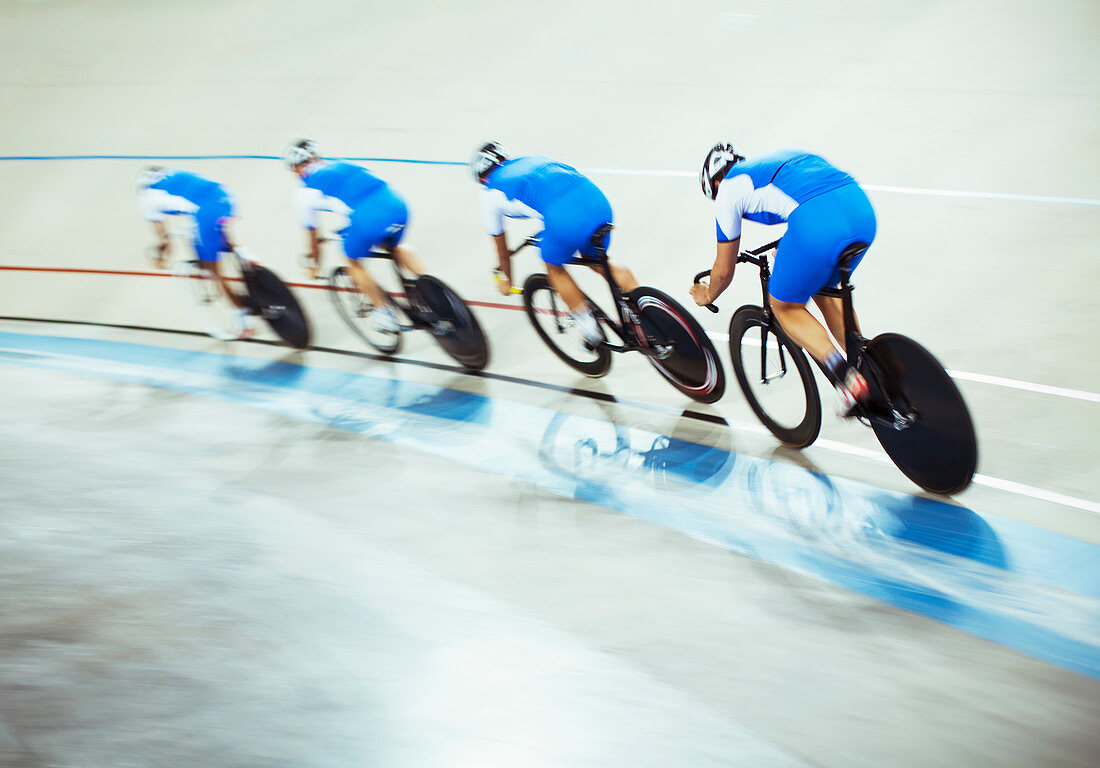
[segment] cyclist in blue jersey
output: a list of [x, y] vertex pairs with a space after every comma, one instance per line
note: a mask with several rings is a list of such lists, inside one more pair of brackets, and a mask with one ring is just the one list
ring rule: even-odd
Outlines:
[[[695, 284], [690, 292], [699, 306], [711, 303], [730, 285], [739, 252], [742, 218], [765, 224], [787, 223], [787, 229], [778, 246], [769, 284], [770, 302], [776, 317], [787, 334], [830, 372], [836, 386], [839, 414], [846, 416], [868, 395], [867, 383], [834, 345], [825, 329], [806, 308], [811, 297], [819, 307], [834, 338], [843, 343], [844, 333], [842, 302], [837, 298], [815, 296], [820, 289], [839, 285], [838, 257], [844, 248], [856, 242], [872, 244], [876, 233], [876, 216], [868, 198], [853, 178], [818, 156], [790, 149], [746, 160], [728, 144], [717, 144], [708, 152], [699, 178], [704, 194], [714, 201], [717, 242], [717, 252], [709, 284]], [[862, 254], [851, 263], [853, 271], [862, 258]]]
[[195, 225], [194, 247], [201, 266], [211, 272], [225, 295], [237, 309], [239, 330], [242, 337], [253, 335], [256, 329], [244, 299], [233, 290], [219, 268], [219, 254], [235, 250], [227, 230], [234, 215], [234, 201], [232, 195], [217, 182], [188, 171], [149, 166], [140, 172], [137, 180], [139, 209], [143, 217], [152, 224], [158, 239], [154, 263], [157, 268], [166, 268], [170, 245], [170, 234], [164, 220], [170, 215], [191, 215]]
[[400, 244], [410, 214], [405, 201], [382, 180], [361, 166], [347, 162], [326, 160], [319, 155], [315, 143], [309, 140], [299, 140], [288, 146], [283, 156], [288, 167], [300, 177], [302, 182], [294, 197], [294, 208], [300, 224], [308, 231], [308, 271], [311, 278], [316, 278], [320, 269], [320, 239], [317, 230], [319, 212], [326, 211], [346, 217], [348, 223], [340, 232], [344, 252], [349, 262], [348, 271], [360, 290], [378, 310], [374, 315], [379, 327], [391, 331], [399, 330], [400, 325], [389, 298], [359, 262], [372, 256], [371, 250], [377, 247], [391, 252], [400, 267], [418, 276], [425, 271], [415, 252]]
[[[580, 289], [564, 267], [575, 261], [575, 253], [594, 258], [598, 250], [591, 240], [597, 229], [612, 222], [612, 210], [607, 198], [593, 183], [573, 168], [539, 156], [511, 158], [497, 142], [489, 142], [476, 151], [469, 164], [472, 175], [483, 186], [482, 207], [484, 224], [495, 245], [498, 262], [498, 289], [504, 296], [512, 292], [511, 252], [508, 248], [504, 232], [504, 218], [537, 218], [543, 221], [544, 228], [539, 245], [550, 283], [569, 308], [590, 346], [604, 342], [603, 334]], [[626, 293], [638, 288], [638, 282], [628, 268], [611, 262], [613, 278]], [[609, 242], [609, 235], [601, 245], [605, 251]]]

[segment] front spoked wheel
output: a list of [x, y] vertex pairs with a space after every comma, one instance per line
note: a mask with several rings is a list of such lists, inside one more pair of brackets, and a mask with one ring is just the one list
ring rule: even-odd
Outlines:
[[333, 271], [330, 278], [330, 294], [338, 313], [350, 329], [361, 339], [382, 354], [394, 354], [400, 349], [402, 340], [401, 331], [383, 327], [375, 313], [375, 307], [366, 296], [361, 293], [346, 267], [340, 266]]
[[649, 287], [639, 287], [630, 294], [630, 303], [636, 310], [642, 332], [637, 340], [642, 345], [656, 352], [656, 356], [647, 356], [652, 365], [679, 391], [697, 401], [711, 404], [721, 398], [725, 389], [725, 377], [716, 349], [696, 319], [681, 305], [665, 293]]
[[976, 470], [978, 455], [976, 431], [968, 409], [956, 385], [936, 358], [916, 341], [899, 334], [885, 333], [869, 341], [858, 365], [871, 387], [868, 410], [874, 417], [869, 419], [877, 438], [890, 458], [909, 479], [928, 492], [943, 495], [958, 493], [969, 485]]
[[611, 369], [611, 352], [604, 346], [592, 347], [586, 343], [583, 332], [570, 313], [565, 303], [552, 289], [546, 274], [532, 274], [525, 282], [523, 288], [524, 306], [529, 319], [539, 336], [554, 353], [568, 365], [587, 376], [595, 378], [603, 376]]
[[453, 290], [439, 279], [429, 275], [421, 275], [414, 284], [417, 297], [424, 306], [420, 313], [436, 341], [444, 350], [467, 370], [478, 371], [485, 368], [489, 359], [489, 348], [487, 338], [473, 313], [463, 299]]
[[734, 313], [729, 326], [729, 344], [735, 375], [750, 407], [768, 430], [787, 446], [801, 449], [814, 442], [819, 434], [821, 425], [821, 401], [810, 364], [802, 350], [774, 323], [766, 322], [761, 306], [744, 305]]
[[284, 282], [274, 273], [262, 266], [254, 265], [244, 271], [244, 280], [254, 308], [280, 338], [289, 345], [297, 349], [304, 349], [309, 346], [311, 335], [310, 325], [299, 303]]
[[204, 269], [200, 261], [196, 260], [178, 262], [174, 270], [174, 280], [190, 316], [205, 333], [216, 339], [228, 341], [238, 338], [242, 329], [237, 311], [223, 293], [211, 271]]

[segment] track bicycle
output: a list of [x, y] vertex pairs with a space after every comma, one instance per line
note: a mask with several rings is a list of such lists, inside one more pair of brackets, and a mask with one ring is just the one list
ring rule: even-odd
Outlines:
[[[871, 393], [865, 402], [858, 404], [852, 416], [871, 428], [888, 456], [909, 479], [928, 492], [948, 496], [968, 487], [976, 470], [978, 453], [974, 424], [962, 395], [939, 361], [915, 340], [896, 333], [883, 333], [870, 340], [863, 336], [857, 323], [852, 299], [851, 262], [870, 246], [854, 242], [839, 255], [840, 288], [823, 288], [818, 295], [842, 299], [846, 357], [866, 379]], [[736, 378], [749, 404], [762, 423], [784, 444], [797, 448], [807, 447], [817, 438], [821, 425], [821, 402], [808, 357], [781, 328], [770, 306], [768, 253], [776, 250], [779, 240], [739, 254], [737, 261], [758, 266], [762, 292], [762, 305], [743, 305], [732, 316], [729, 328], [729, 346]], [[698, 283], [710, 274], [708, 269], [694, 276]], [[817, 366], [831, 379], [823, 366]]]
[[383, 355], [394, 355], [401, 347], [404, 332], [410, 330], [427, 330], [446, 353], [469, 371], [480, 371], [488, 365], [490, 352], [487, 338], [471, 309], [460, 296], [440, 279], [430, 275], [410, 276], [401, 269], [391, 251], [375, 247], [371, 252], [373, 256], [391, 261], [404, 294], [386, 292], [399, 319], [399, 327], [395, 329], [379, 323], [375, 313], [376, 308], [367, 296], [361, 293], [346, 266], [335, 267], [329, 278], [330, 294], [338, 313], [354, 334]]
[[[311, 328], [307, 317], [288, 286], [271, 270], [261, 265], [244, 249], [236, 248], [228, 252], [235, 261], [241, 275], [245, 293], [238, 294], [250, 314], [261, 317], [284, 342], [297, 349], [308, 348], [311, 338]], [[224, 293], [212, 271], [197, 259], [178, 261], [173, 271], [174, 279], [190, 315], [206, 334], [220, 340], [234, 340], [239, 338], [242, 330], [237, 308]], [[184, 229], [172, 229], [169, 235], [179, 238], [189, 237], [189, 233]]]
[[[627, 294], [620, 288], [613, 277], [603, 244], [612, 227], [608, 224], [598, 229], [591, 239], [598, 254], [594, 257], [579, 257], [568, 263], [593, 267], [606, 279], [614, 300], [615, 318], [610, 317], [585, 295], [596, 321], [620, 340], [618, 344], [607, 340], [595, 345], [588, 343], [565, 303], [553, 289], [545, 272], [533, 274], [526, 279], [522, 291], [525, 310], [538, 335], [559, 358], [577, 371], [594, 378], [605, 376], [611, 368], [611, 352], [637, 352], [643, 355], [673, 387], [698, 402], [712, 403], [721, 398], [725, 389], [725, 375], [714, 346], [696, 319], [681, 305], [665, 293], [649, 287], [639, 287]], [[522, 242], [512, 253], [540, 242], [539, 233]]]

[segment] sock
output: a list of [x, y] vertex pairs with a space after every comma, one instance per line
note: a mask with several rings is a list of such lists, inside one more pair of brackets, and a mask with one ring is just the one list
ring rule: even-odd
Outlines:
[[842, 384], [845, 380], [847, 373], [848, 366], [845, 358], [837, 350], [833, 349], [827, 356], [825, 361], [825, 365], [828, 370], [833, 376], [836, 383]]

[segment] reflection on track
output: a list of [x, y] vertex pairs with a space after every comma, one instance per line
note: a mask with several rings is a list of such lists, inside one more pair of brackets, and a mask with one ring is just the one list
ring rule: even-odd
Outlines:
[[120, 343], [0, 333], [0, 365], [31, 366], [213, 397], [376, 438], [532, 484], [547, 491], [585, 500], [925, 615], [1100, 679], [1100, 547], [937, 500], [895, 493], [821, 473], [801, 455], [778, 460], [735, 453], [728, 428], [703, 429], [697, 419], [682, 418], [655, 430], [623, 425], [613, 404], [569, 402], [572, 408], [591, 408], [592, 415], [564, 413], [451, 388], [296, 365], [292, 354], [279, 362]]

